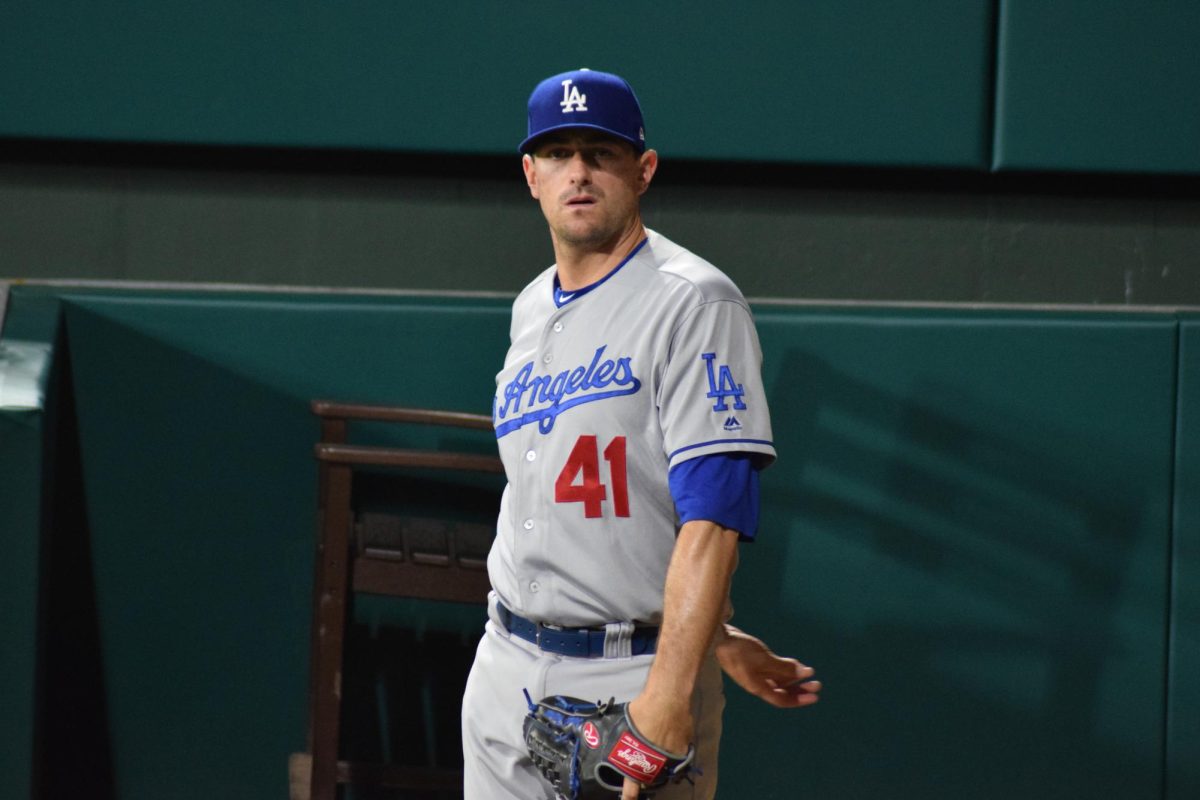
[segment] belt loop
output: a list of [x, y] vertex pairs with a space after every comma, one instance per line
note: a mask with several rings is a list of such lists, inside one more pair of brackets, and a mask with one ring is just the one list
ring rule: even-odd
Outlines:
[[614, 622], [605, 624], [604, 658], [613, 658], [628, 659], [632, 657], [632, 643], [634, 628], [633, 622]]

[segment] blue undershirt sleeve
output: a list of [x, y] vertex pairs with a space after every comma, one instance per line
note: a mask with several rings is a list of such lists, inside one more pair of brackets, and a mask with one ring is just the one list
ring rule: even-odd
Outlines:
[[757, 531], [759, 506], [759, 478], [752, 453], [728, 452], [697, 457], [680, 463], [669, 471], [669, 487], [681, 524], [695, 520], [708, 520], [739, 532], [739, 541], [753, 541]]

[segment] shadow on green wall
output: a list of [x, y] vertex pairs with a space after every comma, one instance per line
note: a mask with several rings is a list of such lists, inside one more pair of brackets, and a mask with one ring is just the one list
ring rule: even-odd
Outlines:
[[[792, 719], [733, 694], [727, 732], [771, 731], [771, 736], [726, 736], [724, 751], [738, 761], [797, 762], [799, 787], [817, 797], [1048, 797], [1061, 782], [1077, 797], [1158, 797], [1161, 741], [1146, 740], [1161, 707], [1162, 683], [1123, 686], [1120, 675], [1155, 676], [1161, 655], [1162, 605], [1123, 605], [1146, 590], [1130, 566], [1146, 539], [1138, 524], [1148, 514], [1136, 487], [1111, 481], [1124, 469], [1127, 454], [1063, 426], [1029, 430], [1030, 416], [954, 383], [916, 375], [905, 391], [897, 381], [864, 379], [798, 348], [784, 356], [770, 401], [785, 475], [764, 474], [765, 534], [746, 556], [734, 590], [738, 615], [752, 631], [759, 625], [786, 632], [777, 646], [813, 663], [829, 684], [821, 705]], [[1129, 671], [1128, 637], [1118, 633], [1132, 624], [1150, 630], [1146, 671]], [[795, 796], [772, 778], [760, 786], [739, 785], [761, 798]], [[1130, 714], [1128, 731], [1112, 720], [1142, 701], [1148, 710]], [[850, 769], [832, 773], [824, 766], [840, 751]], [[1003, 785], [980, 785], [980, 776], [1005, 775]], [[1063, 406], [1047, 416], [1069, 418], [1077, 410]], [[1113, 698], [1132, 691], [1137, 700]]]
[[116, 793], [95, 581], [92, 568], [91, 533], [87, 516], [69, 343], [60, 323], [44, 413], [46, 427], [39, 590], [38, 651], [34, 729], [33, 797], [42, 800], [88, 797], [97, 800], [114, 800]]

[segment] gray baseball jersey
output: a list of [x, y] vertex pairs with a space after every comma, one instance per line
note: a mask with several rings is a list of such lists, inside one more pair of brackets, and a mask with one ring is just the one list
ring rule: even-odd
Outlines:
[[668, 484], [668, 469], [692, 457], [731, 451], [758, 453], [768, 461], [774, 458], [770, 420], [760, 373], [761, 350], [749, 309], [737, 286], [715, 267], [657, 233], [649, 232], [647, 242], [625, 263], [587, 293], [558, 307], [554, 299], [554, 267], [540, 274], [514, 301], [508, 355], [498, 376], [493, 415], [500, 453], [508, 478], [488, 567], [492, 586], [503, 603], [518, 614], [539, 622], [572, 627], [599, 626], [615, 621], [660, 622], [667, 568], [679, 526]]

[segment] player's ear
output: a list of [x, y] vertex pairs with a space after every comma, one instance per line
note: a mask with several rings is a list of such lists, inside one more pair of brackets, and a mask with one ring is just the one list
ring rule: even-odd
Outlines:
[[522, 157], [522, 166], [532, 197], [538, 200], [539, 196], [537, 182], [537, 178], [532, 156], [525, 153]]
[[648, 188], [657, 169], [658, 161], [657, 151], [648, 148], [639, 158], [639, 194], [644, 193]]

